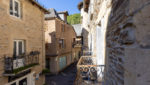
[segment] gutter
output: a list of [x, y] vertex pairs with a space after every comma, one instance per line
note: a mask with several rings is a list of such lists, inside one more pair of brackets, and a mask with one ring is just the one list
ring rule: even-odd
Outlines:
[[46, 14], [51, 12], [48, 11], [48, 10], [43, 7], [37, 2], [34, 0], [28, 0], [33, 4], [34, 4], [44, 11]]

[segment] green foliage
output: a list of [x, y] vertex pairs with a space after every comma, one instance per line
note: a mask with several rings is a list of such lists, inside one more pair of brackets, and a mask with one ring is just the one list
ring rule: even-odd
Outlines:
[[46, 68], [47, 69], [43, 69], [42, 72], [44, 74], [50, 73], [50, 70]]
[[29, 65], [15, 69], [14, 68], [13, 73], [17, 74], [17, 73], [29, 68], [40, 64], [31, 64]]
[[81, 19], [80, 21], [81, 17], [80, 14], [74, 14], [67, 17], [67, 22], [72, 25], [75, 24], [80, 24], [81, 22], [80, 23]]

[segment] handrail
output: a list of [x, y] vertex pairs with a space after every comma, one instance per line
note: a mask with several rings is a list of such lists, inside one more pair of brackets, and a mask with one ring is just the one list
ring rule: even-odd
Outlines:
[[33, 64], [39, 64], [39, 56], [40, 52], [38, 51], [32, 51], [28, 54], [24, 54], [14, 57], [5, 56], [4, 59], [4, 67], [5, 73], [13, 73], [14, 71], [19, 69], [20, 68], [24, 69], [23, 68], [23, 67], [27, 67], [26, 68], [31, 66], [29, 65], [33, 66]]
[[[101, 80], [100, 81], [103, 81], [104, 73], [105, 65], [98, 65], [94, 62], [96, 62], [95, 59], [97, 58], [90, 56], [82, 56], [79, 61], [77, 67], [77, 75], [76, 84], [74, 85], [96, 85], [94, 84], [98, 85], [99, 84], [98, 80], [100, 77]], [[83, 64], [83, 62], [87, 62], [89, 61], [87, 60], [91, 60], [88, 62], [93, 62], [92, 63], [91, 65], [91, 63], [87, 63]]]

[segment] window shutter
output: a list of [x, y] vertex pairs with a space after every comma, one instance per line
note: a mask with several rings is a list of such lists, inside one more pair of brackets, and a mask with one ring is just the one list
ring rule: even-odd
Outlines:
[[62, 39], [63, 44], [62, 42], [62, 48], [64, 48], [64, 39]]
[[64, 26], [64, 33], [65, 31], [65, 24]]
[[66, 40], [64, 40], [64, 48], [66, 48]]
[[10, 0], [10, 14], [13, 15], [13, 0]]
[[18, 2], [15, 1], [15, 16], [19, 17], [19, 6]]
[[22, 17], [22, 9], [23, 11], [22, 7], [23, 9], [22, 4], [21, 2], [19, 5], [19, 15], [21, 19]]
[[20, 56], [23, 52], [23, 43], [24, 42], [20, 41], [18, 43], [19, 45], [18, 46], [19, 50], [18, 48], [19, 52], [19, 54]]
[[17, 17], [21, 18], [21, 5], [19, 1], [17, 0], [10, 0], [10, 15], [13, 15]]
[[16, 45], [16, 41], [14, 41], [13, 51], [13, 55], [15, 58], [17, 54], [16, 51], [17, 48], [16, 47], [17, 43]]

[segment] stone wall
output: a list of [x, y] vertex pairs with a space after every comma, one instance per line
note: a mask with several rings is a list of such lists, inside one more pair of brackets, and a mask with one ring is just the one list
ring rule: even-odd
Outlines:
[[[150, 4], [149, 0], [97, 0], [90, 0], [90, 3], [88, 12], [87, 12], [88, 20], [82, 24], [87, 23], [88, 29], [87, 27], [89, 34], [93, 35], [92, 39], [93, 55], [97, 57], [97, 65], [105, 63], [104, 64], [106, 65], [104, 78], [105, 84], [106, 85], [149, 85], [148, 78], [149, 80], [149, 68], [148, 64], [149, 64], [147, 60], [149, 60], [148, 55], [149, 56], [148, 52], [150, 52], [149, 39], [149, 26], [150, 28], [149, 22], [150, 20], [148, 10], [150, 10]], [[141, 70], [144, 69], [146, 70]]]
[[[45, 34], [46, 40], [45, 38], [46, 44], [46, 58], [50, 60], [48, 61], [50, 65], [48, 66], [50, 66], [50, 70], [52, 73], [56, 73], [56, 74], [60, 72], [61, 71], [75, 61], [73, 60], [75, 56], [73, 55], [76, 54], [76, 49], [73, 48], [73, 40], [76, 39], [76, 35], [75, 31], [72, 26], [66, 23], [62, 20], [58, 18], [51, 18], [53, 19], [49, 19], [45, 20]], [[60, 67], [60, 58], [63, 58], [61, 57], [66, 57], [66, 65], [63, 69], [61, 68]], [[60, 47], [59, 39], [60, 41], [60, 39], [64, 39], [64, 48]]]
[[[145, 81], [149, 74], [146, 70], [144, 74], [140, 69], [137, 68], [144, 68], [147, 70], [148, 67], [143, 67], [144, 63], [146, 66], [146, 62], [145, 64], [147, 58], [144, 56], [149, 55], [143, 50], [149, 51], [149, 43], [148, 45], [149, 39], [147, 38], [148, 32], [147, 28], [149, 28], [148, 22], [150, 19], [146, 18], [150, 15], [147, 15], [146, 10], [149, 10], [149, 2], [145, 0], [146, 1], [129, 1], [127, 0], [121, 1], [120, 0], [114, 3], [112, 1], [112, 8], [111, 15], [113, 15], [109, 17], [109, 19], [106, 38], [107, 40], [107, 48], [106, 53], [107, 51], [106, 70], [107, 71], [106, 73], [107, 83], [113, 85], [148, 85], [149, 83]], [[143, 81], [139, 81], [139, 79], [143, 79]], [[128, 53], [129, 49], [131, 51]], [[142, 25], [142, 23], [144, 24], [146, 25]], [[144, 55], [140, 55], [141, 54], [142, 54]]]
[[[36, 51], [34, 50], [40, 51], [40, 60], [39, 58], [40, 65], [33, 67], [32, 71], [38, 74], [45, 68], [45, 58], [44, 33], [44, 13], [43, 11], [39, 9], [39, 7], [27, 0], [20, 0], [21, 4], [21, 12], [22, 16], [21, 18], [17, 18], [9, 14], [9, 0], [0, 0], [0, 58], [3, 59], [4, 55], [12, 56], [13, 54], [13, 41], [18, 39], [21, 40], [25, 40], [26, 46], [26, 52], [28, 53], [31, 51]], [[4, 71], [3, 69], [4, 62], [0, 62], [0, 81], [2, 85], [8, 83], [8, 77], [5, 77], [2, 75]], [[41, 85], [45, 82], [44, 77], [40, 76], [39, 80], [36, 80], [36, 85]]]
[[81, 26], [82, 30], [83, 42], [83, 50], [88, 51], [89, 49], [88, 42], [89, 44], [88, 40], [89, 32], [87, 18], [88, 20], [88, 13], [85, 12], [84, 9], [81, 9], [81, 19], [82, 17], [81, 21], [82, 19], [81, 23], [82, 22]]
[[106, 33], [106, 48], [107, 46], [106, 53], [107, 51], [106, 60], [106, 82], [107, 84], [116, 85], [124, 85], [124, 75], [125, 69], [124, 71], [125, 55], [125, 47], [132, 45], [134, 42], [134, 26], [131, 21], [130, 17], [126, 16], [126, 12], [128, 11], [129, 1], [127, 0], [120, 0], [116, 2], [113, 2], [112, 0], [112, 8], [110, 13], [109, 20]]
[[57, 43], [56, 45], [57, 40], [56, 42], [56, 36], [55, 38], [56, 34], [56, 21], [54, 20], [47, 20], [49, 21], [45, 21], [45, 35], [46, 49], [46, 55], [56, 55], [57, 53], [57, 45], [56, 47]]
[[[67, 24], [61, 20], [56, 18], [51, 20], [46, 20], [45, 22], [45, 26], [46, 32], [45, 30], [46, 39], [46, 43], [48, 43], [48, 48], [46, 52], [48, 53], [46, 54], [53, 55], [61, 55], [67, 53], [71, 53], [72, 51], [72, 46], [74, 38], [76, 38], [76, 34], [72, 26], [68, 24]], [[64, 39], [64, 48], [60, 48], [59, 43], [59, 39]], [[63, 26], [62, 28], [63, 25], [64, 27], [64, 31], [62, 31]]]

